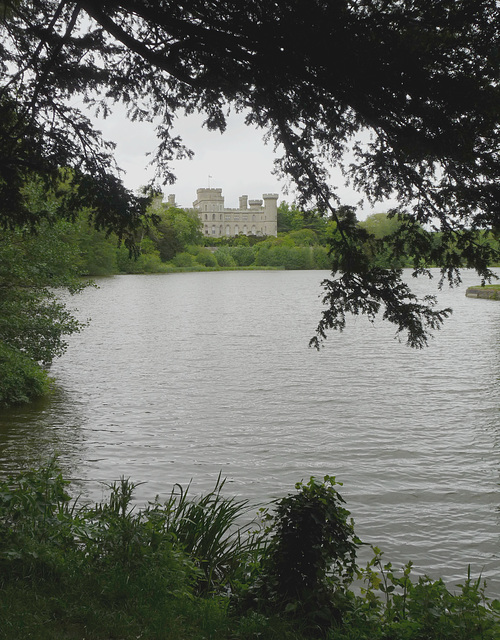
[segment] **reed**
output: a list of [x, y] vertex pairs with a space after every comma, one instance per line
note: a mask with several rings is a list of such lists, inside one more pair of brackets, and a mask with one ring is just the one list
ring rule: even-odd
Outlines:
[[249, 564], [251, 558], [258, 557], [265, 549], [265, 534], [254, 518], [248, 522], [248, 515], [255, 509], [248, 501], [221, 495], [226, 481], [219, 474], [214, 489], [205, 495], [191, 500], [188, 494], [190, 486], [185, 490], [179, 485], [175, 485], [168, 500], [163, 507], [167, 515], [166, 528], [175, 538], [176, 543], [180, 545], [183, 551], [196, 560], [205, 577], [200, 585], [203, 592], [225, 589], [234, 590], [237, 579], [241, 577], [240, 569]]
[[[28, 470], [0, 484], [0, 640], [137, 640], [305, 640], [311, 638], [340, 640], [496, 640], [500, 637], [500, 601], [488, 599], [482, 581], [469, 576], [454, 594], [440, 580], [412, 579], [410, 563], [400, 573], [382, 559], [382, 551], [374, 547], [374, 558], [363, 571], [356, 565], [354, 553], [359, 543], [332, 478], [296, 485], [297, 493], [274, 502], [272, 514], [264, 510], [265, 530], [248, 517], [252, 509], [247, 500], [222, 495], [225, 483], [220, 474], [212, 492], [191, 499], [188, 490], [176, 485], [166, 503], [156, 500], [139, 510], [134, 503], [135, 484], [125, 477], [109, 486], [109, 498], [96, 505], [86, 505], [68, 495], [69, 482], [64, 479], [55, 459], [40, 469]], [[356, 573], [363, 586], [355, 593], [349, 586]]]

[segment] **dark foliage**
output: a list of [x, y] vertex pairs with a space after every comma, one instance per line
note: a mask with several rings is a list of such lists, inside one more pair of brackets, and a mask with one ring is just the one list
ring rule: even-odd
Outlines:
[[356, 574], [356, 551], [361, 542], [354, 533], [354, 525], [343, 499], [335, 488], [335, 478], [326, 476], [323, 483], [311, 478], [307, 484], [296, 483], [297, 492], [277, 501], [273, 516], [268, 515], [269, 544], [263, 557], [261, 574], [246, 596], [247, 602], [263, 611], [272, 612], [305, 620], [314, 629], [328, 628], [340, 622], [347, 602], [345, 597], [346, 591]]
[[[388, 308], [387, 290], [400, 281], [399, 273], [372, 271], [360, 265], [357, 239], [352, 226], [337, 213], [340, 202], [328, 176], [331, 166], [342, 166], [347, 179], [372, 202], [396, 196], [406, 220], [405, 241], [412, 244], [416, 273], [432, 258], [451, 282], [458, 280], [460, 266], [474, 267], [484, 279], [490, 278], [491, 253], [477, 243], [477, 230], [499, 226], [500, 210], [499, 149], [500, 89], [499, 82], [500, 9], [496, 0], [335, 0], [247, 0], [244, 12], [237, 0], [202, 1], [85, 0], [77, 3], [61, 0], [6, 1], [0, 41], [0, 165], [0, 222], [5, 226], [32, 222], [20, 190], [28, 174], [35, 172], [51, 182], [58, 166], [72, 166], [80, 186], [77, 196], [95, 208], [96, 225], [126, 232], [141, 205], [116, 179], [111, 152], [82, 111], [73, 105], [79, 100], [107, 115], [114, 101], [125, 103], [131, 120], [158, 121], [159, 144], [155, 158], [160, 178], [171, 182], [170, 160], [191, 154], [171, 131], [175, 113], [203, 112], [206, 128], [224, 130], [228, 109], [245, 110], [247, 122], [260, 128], [286, 152], [277, 162], [278, 171], [293, 181], [300, 194], [300, 204], [327, 214], [337, 221], [344, 258], [340, 268], [347, 297], [355, 298], [368, 288], [377, 303]], [[413, 307], [411, 321], [400, 322], [408, 313], [406, 293], [395, 288], [386, 317], [409, 334], [409, 344], [423, 345], [427, 329], [439, 325], [443, 317], [427, 312], [425, 300]], [[420, 240], [421, 225], [443, 232], [439, 251]], [[329, 297], [329, 314], [340, 315], [342, 301]], [[347, 165], [344, 152], [353, 147], [354, 161]], [[364, 313], [362, 303], [349, 310]], [[357, 276], [366, 284], [360, 290]]]
[[[374, 546], [374, 557], [363, 570], [355, 566], [355, 551], [359, 543], [343, 501], [334, 488], [334, 478], [297, 484], [298, 492], [276, 502], [269, 529], [253, 531], [247, 520], [248, 504], [243, 500], [222, 496], [223, 479], [219, 478], [213, 492], [192, 499], [177, 485], [164, 505], [156, 499], [143, 510], [134, 505], [134, 484], [124, 478], [111, 485], [108, 499], [92, 507], [71, 498], [67, 482], [54, 460], [39, 469], [23, 471], [0, 483], [0, 639], [72, 640], [76, 638], [165, 640], [218, 638], [308, 640], [314, 637], [336, 640], [492, 640], [499, 637], [500, 601], [487, 598], [482, 580], [468, 577], [454, 594], [441, 581], [423, 577], [412, 581], [410, 561], [401, 572], [382, 560], [383, 553]], [[357, 596], [349, 587], [355, 574], [362, 582], [357, 584]]]

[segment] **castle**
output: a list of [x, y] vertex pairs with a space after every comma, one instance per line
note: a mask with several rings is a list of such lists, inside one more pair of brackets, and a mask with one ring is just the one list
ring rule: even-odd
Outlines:
[[239, 198], [239, 209], [225, 208], [221, 188], [199, 188], [197, 192], [197, 199], [193, 202], [193, 206], [203, 224], [203, 234], [210, 237], [235, 236], [239, 234], [263, 236], [268, 235], [277, 236], [277, 206], [278, 194], [263, 194], [263, 200], [248, 200], [248, 196], [244, 195]]

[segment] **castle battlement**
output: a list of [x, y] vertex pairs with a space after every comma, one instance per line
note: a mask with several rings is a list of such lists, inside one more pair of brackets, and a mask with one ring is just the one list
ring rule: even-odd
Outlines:
[[224, 206], [224, 199], [221, 188], [198, 188], [197, 193], [197, 199], [193, 202], [193, 206], [203, 224], [203, 232], [205, 236], [216, 237], [228, 236], [232, 237], [240, 234], [249, 235], [277, 235], [277, 206], [278, 194], [263, 194], [262, 199], [254, 199], [248, 200], [247, 194], [239, 197], [239, 208], [228, 208]]

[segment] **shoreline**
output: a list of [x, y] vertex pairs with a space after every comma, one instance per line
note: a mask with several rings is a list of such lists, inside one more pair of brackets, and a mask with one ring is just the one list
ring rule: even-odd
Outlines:
[[494, 300], [500, 300], [500, 285], [494, 285], [480, 286], [476, 286], [468, 287], [465, 293], [466, 297], [472, 298], [476, 298]]

